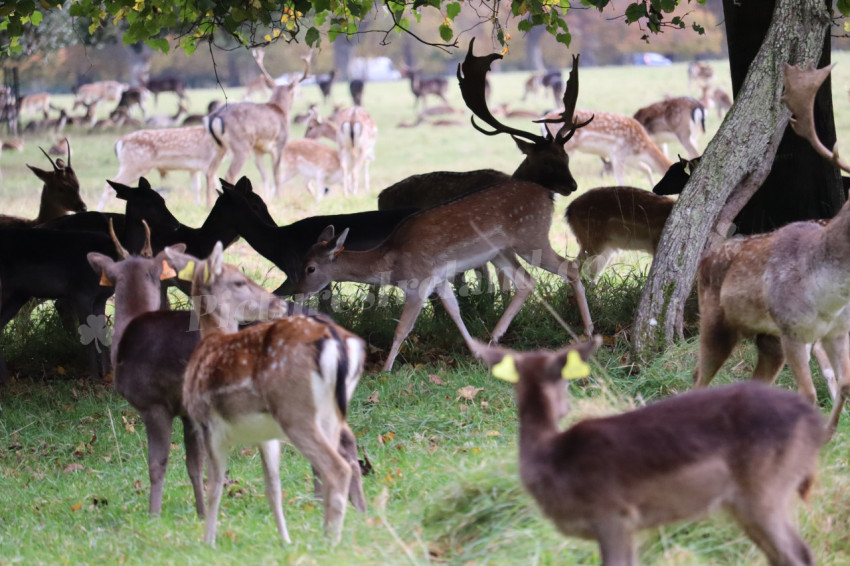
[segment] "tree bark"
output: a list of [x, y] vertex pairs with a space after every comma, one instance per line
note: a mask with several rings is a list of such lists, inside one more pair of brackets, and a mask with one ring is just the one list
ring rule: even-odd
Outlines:
[[777, 0], [770, 27], [740, 89], [735, 103], [717, 133], [704, 152], [702, 160], [673, 209], [664, 230], [642, 295], [633, 329], [633, 349], [639, 360], [647, 360], [655, 353], [673, 343], [675, 338], [682, 338], [683, 309], [692, 287], [698, 263], [704, 249], [725, 238], [733, 219], [767, 177], [790, 116], [789, 112], [779, 100], [783, 90], [781, 63], [801, 64], [820, 58], [830, 20], [823, 0]]
[[534, 26], [525, 35], [526, 44], [525, 63], [525, 69], [531, 71], [544, 71], [545, 69], [543, 58], [541, 42], [543, 36], [546, 31], [544, 26]]

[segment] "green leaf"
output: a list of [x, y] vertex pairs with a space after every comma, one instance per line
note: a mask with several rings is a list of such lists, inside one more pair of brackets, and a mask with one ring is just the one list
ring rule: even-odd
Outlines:
[[705, 35], [705, 28], [695, 23], [692, 24], [692, 29], [696, 32], [701, 35]]
[[644, 5], [640, 3], [634, 3], [629, 5], [626, 9], [625, 14], [627, 23], [631, 23], [635, 22], [648, 15], [646, 9]]
[[569, 33], [560, 33], [556, 35], [556, 40], [566, 46], [569, 47], [569, 46], [571, 42], [571, 34]]
[[184, 51], [187, 56], [191, 55], [196, 51], [197, 47], [193, 36], [188, 36], [183, 36], [180, 40], [180, 44]]
[[318, 29], [314, 27], [310, 27], [307, 31], [305, 35], [305, 41], [309, 46], [313, 47], [318, 46], [318, 42], [320, 41], [320, 38]]
[[447, 42], [451, 40], [453, 36], [453, 32], [451, 27], [446, 25], [440, 25], [439, 28], [440, 35], [443, 40]]
[[168, 40], [164, 38], [152, 38], [144, 40], [146, 44], [153, 49], [168, 54], [170, 47]]
[[850, 0], [837, 0], [836, 7], [840, 13], [844, 16], [850, 15]]
[[30, 15], [30, 20], [33, 26], [39, 26], [43, 19], [43, 15], [39, 11], [35, 11]]
[[526, 19], [519, 22], [517, 26], [518, 30], [523, 32], [527, 32], [531, 30], [533, 26], [531, 21]]
[[448, 17], [452, 20], [454, 20], [461, 10], [461, 4], [458, 2], [451, 2], [446, 7], [446, 12]]

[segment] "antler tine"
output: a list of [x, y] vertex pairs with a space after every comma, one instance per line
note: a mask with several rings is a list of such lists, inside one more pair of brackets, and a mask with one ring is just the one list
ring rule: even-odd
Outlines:
[[38, 147], [47, 158], [50, 162], [54, 169], [54, 171], [58, 171], [60, 169], [46, 151], [40, 146]]
[[145, 241], [142, 249], [140, 253], [141, 256], [147, 258], [153, 258], [153, 253], [151, 243], [151, 232], [148, 224], [143, 218], [141, 222], [142, 222], [145, 232]]
[[574, 118], [574, 114], [577, 101], [579, 86], [578, 68], [580, 55], [573, 55], [572, 62], [572, 66], [563, 97], [564, 109], [560, 118], [544, 119], [533, 121], [536, 123], [559, 123], [563, 122], [564, 124], [555, 137], [558, 143], [563, 144], [571, 138], [577, 129], [585, 126], [593, 120], [593, 116], [588, 120], [580, 124], [575, 122]]
[[116, 249], [118, 256], [122, 259], [126, 259], [130, 257], [130, 253], [125, 249], [119, 241], [115, 233], [113, 223], [113, 219], [110, 217], [108, 222], [109, 226], [109, 233], [112, 239]]
[[69, 140], [66, 136], [64, 139], [67, 151], [67, 163], [66, 168], [70, 169], [71, 167], [71, 157], [70, 142]]
[[313, 52], [313, 48], [310, 48], [307, 54], [302, 57], [302, 59], [305, 63], [305, 69], [303, 74], [301, 78], [296, 83], [300, 83], [304, 81], [307, 77], [309, 73], [310, 69]]
[[265, 79], [268, 84], [272, 89], [276, 85], [274, 80], [268, 72], [265, 67], [263, 63], [263, 57], [257, 57], [255, 54], [254, 59], [256, 63], [259, 68], [262, 75]]
[[490, 68], [492, 61], [503, 58], [501, 54], [495, 53], [481, 57], [473, 56], [474, 37], [469, 42], [468, 52], [463, 62], [458, 65], [457, 75], [463, 100], [472, 113], [495, 130], [489, 132], [476, 124], [474, 116], [470, 119], [474, 128], [485, 135], [493, 135], [504, 133], [527, 139], [535, 143], [547, 143], [547, 139], [538, 135], [504, 125], [493, 116], [487, 106], [484, 94], [486, 75]]
[[850, 167], [840, 159], [835, 148], [831, 151], [823, 145], [819, 139], [815, 128], [813, 112], [814, 102], [817, 92], [828, 76], [835, 63], [820, 69], [814, 69], [814, 64], [810, 61], [805, 68], [790, 65], [786, 62], [783, 69], [784, 91], [781, 99], [792, 113], [790, 124], [793, 130], [800, 136], [807, 140], [818, 154], [833, 162], [836, 166], [845, 171], [850, 172]]

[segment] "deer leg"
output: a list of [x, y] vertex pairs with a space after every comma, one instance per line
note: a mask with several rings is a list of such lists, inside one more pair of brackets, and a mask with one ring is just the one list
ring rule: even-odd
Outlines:
[[632, 535], [621, 522], [615, 519], [611, 519], [604, 524], [598, 525], [594, 529], [599, 546], [603, 566], [636, 566], [637, 558]]
[[419, 289], [405, 289], [405, 304], [395, 332], [392, 346], [387, 359], [384, 364], [383, 371], [391, 371], [393, 363], [400, 349], [402, 343], [409, 334], [413, 327], [421, 311], [423, 304], [423, 294], [426, 298], [433, 290], [435, 283], [430, 281], [430, 285], [421, 285]]
[[451, 286], [448, 281], [443, 281], [435, 288], [446, 311], [461, 333], [467, 345], [471, 350], [473, 340], [466, 327], [461, 317], [458, 303]]
[[196, 205], [200, 204], [201, 173], [201, 170], [195, 170], [190, 173], [190, 185], [193, 193], [195, 197], [195, 203]]
[[203, 437], [199, 428], [187, 417], [181, 417], [183, 427], [184, 443], [186, 454], [186, 467], [192, 486], [195, 499], [196, 511], [199, 518], [203, 518], [206, 511], [203, 490], [203, 475], [204, 453]]
[[[540, 267], [561, 277], [572, 286], [575, 294], [584, 327], [584, 332], [587, 336], [591, 336], [593, 332], [593, 325], [588, 306], [585, 289], [581, 281], [578, 265], [575, 261], [568, 260], [562, 257], [549, 247], [547, 246], [548, 249], [544, 249], [541, 256]], [[527, 261], [529, 261], [527, 255], [519, 254]]]
[[833, 401], [835, 400], [838, 390], [835, 370], [825, 350], [821, 340], [817, 340], [812, 346], [812, 353], [816, 359], [820, 368], [822, 374], [827, 384], [829, 393]]
[[625, 164], [623, 160], [619, 158], [616, 158], [612, 155], [610, 158], [614, 176], [617, 184], [621, 186], [624, 184]]
[[205, 537], [205, 542], [214, 547], [216, 535], [216, 523], [224, 485], [227, 454], [226, 448], [219, 438], [215, 438], [208, 428], [204, 432], [204, 444], [207, 450], [207, 511]]
[[780, 339], [782, 344], [782, 348], [787, 358], [789, 365], [798, 385], [798, 392], [807, 398], [813, 405], [817, 400], [811, 376], [809, 364], [809, 352], [807, 344], [789, 336], [782, 336]]
[[148, 443], [148, 465], [151, 487], [149, 505], [149, 514], [158, 516], [161, 512], [162, 495], [164, 479], [167, 467], [171, 441], [173, 416], [162, 406], [155, 406], [150, 408], [142, 414], [145, 424]]
[[850, 391], [850, 338], [846, 332], [841, 332], [837, 336], [822, 339], [823, 347], [837, 373], [837, 393], [834, 399], [832, 412], [830, 416], [828, 428], [833, 433], [836, 429], [845, 403]]
[[707, 309], [703, 309], [701, 304], [702, 317], [700, 323], [700, 345], [698, 362], [693, 374], [694, 388], [706, 387], [729, 356], [738, 340], [737, 334], [731, 329], [726, 326], [721, 316], [713, 316]]
[[651, 187], [655, 185], [653, 177], [653, 172], [651, 166], [644, 162], [640, 162], [639, 167], [647, 174], [649, 181]]
[[[292, 443], [310, 462], [314, 468], [318, 470], [321, 476], [325, 511], [325, 531], [334, 545], [340, 541], [346, 509], [346, 503], [351, 476], [351, 468], [349, 464], [328, 441], [313, 420], [293, 423], [284, 429]], [[278, 422], [286, 422], [280, 418]]]
[[339, 453], [348, 463], [352, 473], [348, 492], [350, 501], [356, 510], [361, 512], [365, 512], [367, 506], [363, 489], [362, 480], [362, 475], [358, 458], [356, 437], [347, 424], [343, 422], [340, 432], [340, 443], [338, 449]]
[[785, 362], [785, 356], [779, 339], [778, 337], [762, 334], [756, 337], [755, 341], [758, 352], [758, 360], [753, 375], [753, 379], [767, 383], [773, 383]]
[[[587, 278], [594, 282], [596, 282], [602, 273], [611, 261], [617, 254], [617, 250], [611, 248], [607, 248], [598, 254], [585, 253], [590, 254], [588, 260], [581, 264], [580, 271], [584, 268]], [[578, 257], [582, 257], [581, 252]]]
[[776, 502], [755, 504], [751, 501], [744, 501], [731, 509], [733, 516], [748, 536], [765, 554], [771, 566], [811, 566], [815, 564], [811, 551], [799, 535], [787, 516], [787, 502], [782, 501]]
[[279, 466], [281, 448], [279, 439], [273, 439], [267, 441], [261, 442], [259, 446], [262, 457], [266, 496], [270, 507], [275, 519], [279, 534], [283, 541], [291, 544], [291, 542], [282, 508]]
[[[277, 189], [276, 185], [272, 186], [270, 183], [270, 177], [264, 161], [265, 154], [255, 150], [253, 153], [256, 166], [260, 174], [263, 185], [264, 194], [267, 200], [276, 196]], [[275, 169], [274, 174], [276, 177], [277, 173], [277, 169]]]
[[[231, 147], [232, 159], [226, 174], [226, 181], [230, 183], [235, 184], [237, 176], [244, 166], [247, 160], [249, 150], [244, 150], [238, 147]], [[261, 176], [264, 175], [264, 170], [260, 169]], [[265, 177], [263, 176], [263, 179], [265, 183]]]
[[501, 272], [511, 279], [517, 290], [491, 334], [491, 341], [496, 344], [506, 331], [510, 323], [535, 287], [536, 281], [521, 265], [513, 253], [497, 255], [492, 261]]

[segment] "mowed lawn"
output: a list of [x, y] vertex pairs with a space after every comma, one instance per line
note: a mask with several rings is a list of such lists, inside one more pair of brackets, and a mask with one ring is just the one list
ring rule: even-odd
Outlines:
[[[285, 512], [294, 544], [281, 548], [265, 497], [258, 449], [249, 446], [232, 452], [216, 550], [202, 544], [203, 524], [194, 514], [179, 424], [175, 429], [161, 517], [149, 518], [145, 432], [138, 414], [106, 384], [85, 378], [73, 362], [74, 336], [61, 342], [57, 322], [46, 320], [51, 308], [38, 309], [32, 320], [11, 323], [0, 344], [12, 367], [26, 368], [0, 396], [0, 564], [431, 564], [599, 564], [597, 545], [560, 536], [541, 515], [521, 487], [517, 473], [516, 412], [511, 385], [495, 379], [469, 355], [451, 322], [426, 309], [391, 373], [379, 373], [377, 361], [388, 347], [399, 309], [357, 311], [357, 286], [343, 286], [351, 312], [337, 314], [372, 343], [372, 360], [353, 399], [349, 421], [375, 468], [363, 481], [370, 509], [362, 515], [349, 508], [341, 545], [331, 549], [322, 536], [322, 507], [312, 494], [312, 477], [306, 460], [291, 447], [285, 448], [281, 471]], [[397, 123], [416, 119], [409, 84], [403, 82], [366, 84], [364, 104], [379, 126], [376, 159], [370, 166], [371, 190], [346, 199], [338, 186], [317, 205], [297, 177], [267, 204], [279, 225], [308, 216], [375, 209], [378, 190], [409, 175], [431, 171], [493, 168], [511, 172], [522, 159], [508, 135], [486, 137], [469, 126], [467, 112], [456, 126], [397, 128]], [[570, 384], [572, 412], [567, 421], [614, 413], [688, 390], [696, 357], [697, 338], [670, 350], [636, 373], [614, 323], [593, 364], [593, 377]], [[807, 502], [794, 502], [794, 515], [819, 564], [850, 565], [850, 428], [845, 419], [833, 442], [823, 450], [819, 476]], [[642, 564], [765, 564], [762, 555], [731, 521], [719, 514], [709, 520], [648, 531], [640, 539]], [[620, 67], [582, 68], [578, 107], [629, 114], [668, 95], [699, 95], [687, 87], [684, 63], [662, 68]], [[26, 166], [50, 167], [40, 150], [56, 143], [52, 133], [26, 138], [24, 150], [0, 155], [2, 213], [36, 217], [41, 185]], [[516, 348], [551, 347], [571, 340], [540, 303], [546, 298], [561, 312], [572, 292], [556, 278], [540, 274], [542, 297], [531, 297], [504, 339]], [[94, 133], [68, 128], [73, 164], [91, 209], [119, 167], [112, 147], [121, 132]], [[598, 286], [588, 286], [594, 319], [619, 300], [636, 297], [634, 283], [650, 263], [644, 254], [625, 254]], [[578, 250], [563, 220], [563, 210], [573, 197], [593, 187], [616, 184], [612, 176], [600, 177], [601, 161], [595, 156], [577, 155], [570, 164], [580, 189], [570, 197], [557, 197], [550, 238], [555, 249], [572, 257]], [[171, 210], [183, 223], [199, 227], [208, 211], [194, 202], [186, 173], [174, 172], [164, 179], [151, 171], [152, 186], [161, 188]], [[491, 108], [506, 101], [513, 107], [543, 112], [555, 105], [549, 92], [520, 103], [525, 73], [492, 74]], [[850, 143], [850, 55], [834, 52], [833, 93], [839, 142]], [[282, 275], [241, 240], [225, 256], [271, 290], [281, 283]], [[715, 380], [716, 385], [749, 378], [756, 359], [750, 344], [739, 347]], [[191, 112], [202, 112], [211, 99], [242, 100], [242, 89], [189, 91]], [[495, 316], [479, 303], [464, 312], [474, 335], [485, 340]], [[314, 103], [326, 114], [317, 86], [306, 86], [292, 111], [298, 114]], [[177, 108], [174, 96], [166, 93], [149, 113], [170, 114]], [[699, 148], [704, 148], [721, 123], [711, 111]], [[650, 184], [644, 173], [629, 169], [626, 183], [649, 190]], [[729, 92], [728, 63], [716, 61], [717, 82]], [[332, 102], [348, 106], [347, 84], [336, 84]], [[831, 406], [818, 370], [815, 376], [823, 413]], [[463, 108], [454, 77], [449, 78], [452, 105]], [[262, 192], [256, 168], [250, 162], [243, 171]], [[529, 120], [510, 120], [511, 125], [539, 132]], [[53, 104], [70, 108], [72, 96], [55, 96]], [[786, 368], [777, 386], [795, 388]], [[112, 197], [106, 210], [122, 211], [122, 202]], [[302, 136], [304, 125], [293, 125], [293, 137]], [[672, 157], [683, 148], [673, 145]]]

